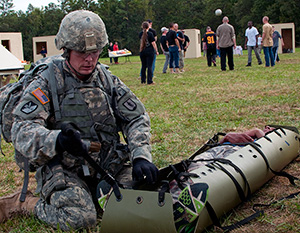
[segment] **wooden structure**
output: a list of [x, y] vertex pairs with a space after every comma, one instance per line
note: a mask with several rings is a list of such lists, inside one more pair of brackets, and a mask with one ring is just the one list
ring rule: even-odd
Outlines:
[[284, 46], [282, 46], [281, 42], [279, 39], [279, 44], [278, 53], [294, 53], [295, 51], [295, 27], [294, 23], [281, 23], [277, 24], [272, 24], [273, 27], [274, 25], [275, 31], [278, 31], [282, 37], [284, 42]]
[[62, 54], [62, 51], [57, 49], [55, 45], [55, 36], [43, 36], [39, 37], [34, 37], [32, 38], [33, 42], [33, 58], [34, 62], [38, 61], [39, 59], [43, 58], [41, 54], [40, 53], [42, 49], [43, 45], [46, 48], [47, 52], [47, 56], [50, 56]]
[[187, 49], [186, 53], [185, 58], [196, 58], [201, 57], [201, 43], [202, 43], [200, 30], [198, 29], [184, 29], [186, 35], [189, 37], [190, 41], [189, 47]]

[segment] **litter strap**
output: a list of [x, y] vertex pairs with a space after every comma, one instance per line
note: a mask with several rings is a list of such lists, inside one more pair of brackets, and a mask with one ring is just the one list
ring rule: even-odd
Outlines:
[[[279, 171], [279, 172], [274, 170], [271, 168], [267, 158], [265, 155], [256, 143], [251, 143], [250, 141], [249, 145], [250, 145], [261, 155], [264, 160], [266, 164], [268, 169], [270, 169], [271, 172], [276, 175], [281, 176], [288, 178], [291, 184], [294, 185], [295, 185], [295, 180], [299, 180], [300, 179], [288, 173], [283, 171]], [[276, 130], [275, 131], [276, 133]]]
[[240, 221], [230, 225], [226, 226], [221, 226], [221, 225], [215, 212], [213, 208], [209, 202], [206, 203], [206, 208], [211, 219], [214, 225], [220, 228], [225, 232], [229, 232], [242, 226], [248, 223], [254, 219], [263, 215], [265, 213], [261, 210], [257, 211], [253, 214], [246, 218]]
[[21, 193], [20, 198], [19, 197], [20, 202], [24, 202], [26, 198], [26, 194], [28, 189], [29, 179], [29, 164], [28, 157], [27, 159], [24, 155], [23, 157], [24, 165], [24, 180], [22, 189]]

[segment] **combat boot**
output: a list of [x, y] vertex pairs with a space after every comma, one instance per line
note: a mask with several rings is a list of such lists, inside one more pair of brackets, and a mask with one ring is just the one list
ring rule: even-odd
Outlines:
[[30, 191], [27, 191], [26, 196], [25, 202], [21, 202], [19, 199], [21, 194], [21, 190], [9, 196], [1, 197], [0, 200], [0, 223], [4, 222], [13, 217], [19, 215], [26, 215], [28, 216], [34, 212], [34, 210], [35, 206], [39, 199], [39, 197], [35, 197]]

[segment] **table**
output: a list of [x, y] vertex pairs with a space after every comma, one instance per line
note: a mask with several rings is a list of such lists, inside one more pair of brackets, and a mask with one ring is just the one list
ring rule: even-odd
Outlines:
[[109, 52], [109, 57], [125, 57], [125, 62], [128, 62], [126, 61], [130, 62], [129, 56], [133, 55], [132, 54], [131, 51], [130, 51], [126, 49], [121, 49], [123, 50], [120, 50]]

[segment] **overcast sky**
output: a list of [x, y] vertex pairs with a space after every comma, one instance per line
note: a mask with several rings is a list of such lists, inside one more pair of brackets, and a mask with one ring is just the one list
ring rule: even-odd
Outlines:
[[47, 6], [50, 2], [57, 4], [55, 5], [58, 5], [58, 1], [56, 0], [13, 0], [14, 7], [12, 9], [16, 11], [21, 10], [24, 12], [26, 12], [27, 9], [29, 4], [31, 4], [35, 7], [41, 8], [39, 7], [43, 6]]

